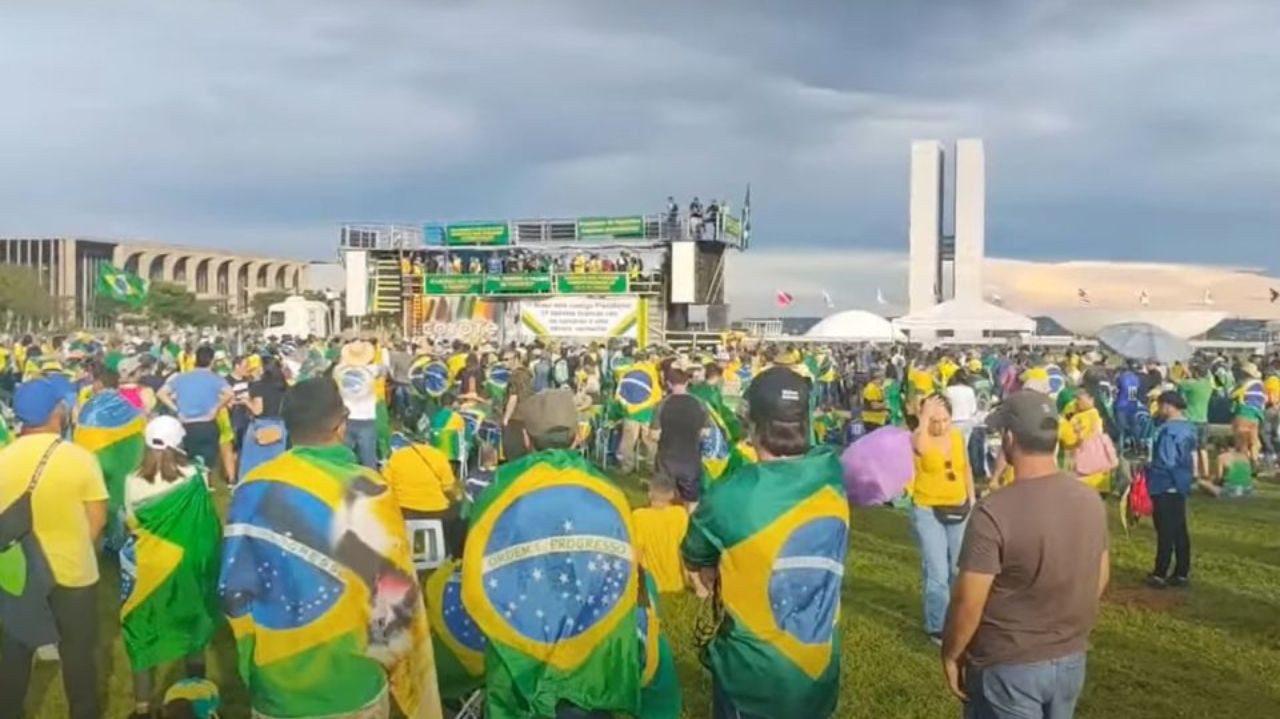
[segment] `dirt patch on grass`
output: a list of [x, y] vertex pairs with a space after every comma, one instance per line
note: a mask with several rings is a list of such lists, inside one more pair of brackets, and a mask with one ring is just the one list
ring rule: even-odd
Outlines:
[[1169, 589], [1160, 590], [1144, 587], [1120, 587], [1108, 589], [1103, 596], [1103, 602], [1127, 608], [1159, 612], [1170, 612], [1179, 608], [1185, 604], [1185, 598], [1180, 591]]

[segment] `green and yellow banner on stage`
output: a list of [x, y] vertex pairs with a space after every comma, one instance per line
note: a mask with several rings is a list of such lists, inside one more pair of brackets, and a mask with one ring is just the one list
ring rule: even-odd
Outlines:
[[577, 221], [578, 237], [583, 238], [610, 237], [615, 238], [644, 238], [645, 224], [644, 216], [636, 216], [610, 217], [597, 217], [581, 218]]
[[629, 290], [629, 281], [626, 273], [593, 273], [591, 274], [569, 274], [557, 276], [556, 290], [560, 294], [626, 294]]
[[510, 244], [510, 229], [508, 223], [498, 222], [467, 222], [447, 225], [444, 229], [444, 244], [451, 246], [504, 246]]
[[483, 284], [484, 294], [542, 294], [551, 293], [553, 285], [551, 274], [506, 274], [502, 275], [486, 275]]
[[427, 275], [424, 281], [424, 293], [428, 295], [477, 295], [482, 293], [484, 289], [484, 276], [478, 275]]

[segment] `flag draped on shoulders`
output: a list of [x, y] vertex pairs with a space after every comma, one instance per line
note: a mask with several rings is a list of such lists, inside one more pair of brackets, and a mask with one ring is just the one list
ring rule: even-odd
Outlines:
[[105, 484], [109, 494], [107, 539], [110, 546], [118, 548], [123, 538], [122, 509], [125, 478], [140, 465], [145, 451], [144, 433], [146, 421], [142, 413], [115, 390], [106, 390], [90, 398], [81, 408], [73, 436], [74, 442], [95, 454], [101, 466]]
[[651, 422], [654, 409], [662, 398], [662, 385], [655, 365], [646, 362], [628, 365], [617, 371], [615, 397], [627, 418], [642, 422]]
[[236, 487], [227, 519], [219, 591], [237, 643], [240, 674], [251, 690], [254, 710], [264, 717], [344, 716], [378, 706], [389, 691], [409, 719], [441, 717], [439, 695], [425, 609], [411, 559], [402, 516], [393, 494], [378, 474], [358, 465], [354, 454], [342, 446], [297, 448], [258, 467]]
[[470, 531], [463, 558], [462, 593], [464, 605], [488, 640], [485, 659], [487, 716], [491, 719], [555, 716], [558, 703], [568, 702], [581, 708], [636, 715], [639, 709], [642, 655], [637, 636], [638, 577], [629, 507], [623, 493], [580, 455], [567, 449], [538, 452], [499, 468], [494, 482], [472, 506]]
[[462, 603], [461, 562], [451, 559], [435, 570], [425, 582], [426, 602], [430, 623], [441, 696], [446, 699], [462, 699], [484, 685], [484, 655], [486, 639]]
[[839, 639], [837, 629], [848, 534], [849, 508], [837, 455], [824, 446], [803, 457], [741, 466], [723, 481], [711, 483], [693, 515], [681, 551], [690, 567], [719, 567], [724, 617], [703, 658], [737, 707], [745, 713], [764, 716], [832, 716], [836, 707], [839, 678]]
[[666, 638], [661, 632], [659, 598], [657, 587], [652, 577], [646, 575], [645, 582], [648, 606], [639, 606], [636, 611], [638, 639], [642, 648], [643, 661], [641, 679], [641, 704], [638, 719], [677, 719], [681, 716], [682, 704], [682, 693], [676, 670], [674, 655]]
[[203, 651], [211, 639], [220, 613], [217, 587], [219, 568], [218, 559], [221, 525], [202, 474], [198, 470], [163, 493], [141, 502], [128, 518], [129, 537], [120, 553], [121, 575], [121, 622], [125, 648], [134, 671], [141, 671]]

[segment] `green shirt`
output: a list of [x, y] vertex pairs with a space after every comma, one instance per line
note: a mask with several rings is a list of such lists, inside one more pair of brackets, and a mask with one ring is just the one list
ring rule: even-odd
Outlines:
[[1178, 387], [1187, 404], [1185, 415], [1187, 420], [1193, 423], [1207, 423], [1209, 404], [1215, 388], [1212, 378], [1204, 377], [1179, 382]]

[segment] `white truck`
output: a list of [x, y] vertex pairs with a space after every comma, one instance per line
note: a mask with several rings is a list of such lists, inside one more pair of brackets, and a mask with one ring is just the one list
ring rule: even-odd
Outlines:
[[305, 338], [309, 336], [327, 338], [333, 333], [332, 318], [329, 308], [325, 302], [309, 300], [301, 296], [290, 296], [282, 302], [271, 304], [268, 309], [265, 333], [268, 337], [279, 338], [286, 335], [296, 338]]

